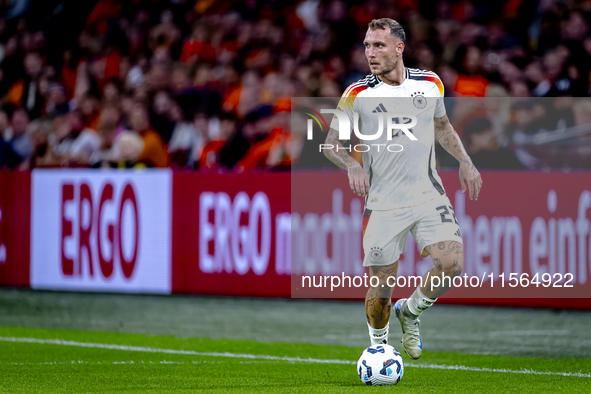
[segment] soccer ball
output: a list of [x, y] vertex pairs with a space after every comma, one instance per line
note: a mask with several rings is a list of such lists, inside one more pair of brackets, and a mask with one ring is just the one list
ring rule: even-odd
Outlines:
[[362, 382], [368, 385], [395, 385], [402, 379], [404, 372], [404, 364], [400, 353], [393, 346], [382, 344], [373, 345], [364, 350], [359, 359], [357, 365], [358, 374]]

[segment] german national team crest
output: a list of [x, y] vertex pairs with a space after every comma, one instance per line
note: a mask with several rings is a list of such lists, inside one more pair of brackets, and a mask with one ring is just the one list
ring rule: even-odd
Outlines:
[[372, 260], [379, 260], [383, 257], [382, 250], [381, 248], [377, 247], [372, 247], [371, 249], [370, 256]]
[[427, 105], [427, 101], [425, 97], [423, 95], [419, 94], [418, 95], [414, 95], [413, 100], [413, 104], [419, 109], [424, 109]]

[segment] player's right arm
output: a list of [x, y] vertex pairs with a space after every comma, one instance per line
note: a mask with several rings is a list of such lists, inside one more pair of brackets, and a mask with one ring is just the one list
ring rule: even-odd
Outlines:
[[341, 169], [347, 170], [350, 187], [353, 192], [361, 196], [366, 196], [369, 192], [369, 178], [367, 173], [361, 166], [348, 152], [344, 147], [343, 143], [347, 141], [341, 141], [338, 137], [340, 132], [330, 127], [325, 143], [326, 144], [332, 147], [329, 149], [323, 149], [325, 156]]

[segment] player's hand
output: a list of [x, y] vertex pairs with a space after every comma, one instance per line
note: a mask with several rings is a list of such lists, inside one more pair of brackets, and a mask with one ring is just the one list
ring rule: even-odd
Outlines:
[[366, 196], [369, 192], [369, 178], [367, 173], [358, 163], [354, 163], [356, 164], [348, 168], [348, 176], [350, 187], [352, 191], [360, 196]]
[[460, 164], [459, 175], [463, 194], [466, 192], [466, 187], [469, 191], [469, 196], [471, 201], [473, 198], [477, 201], [483, 183], [479, 172], [474, 166], [469, 158], [460, 160]]

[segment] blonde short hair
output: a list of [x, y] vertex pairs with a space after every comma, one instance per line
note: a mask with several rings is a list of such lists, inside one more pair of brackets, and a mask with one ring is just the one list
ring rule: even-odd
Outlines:
[[379, 29], [383, 30], [390, 29], [390, 33], [401, 41], [406, 45], [406, 36], [405, 32], [400, 23], [392, 19], [388, 18], [382, 18], [380, 19], [376, 19], [372, 20], [369, 24], [369, 29], [374, 30]]

